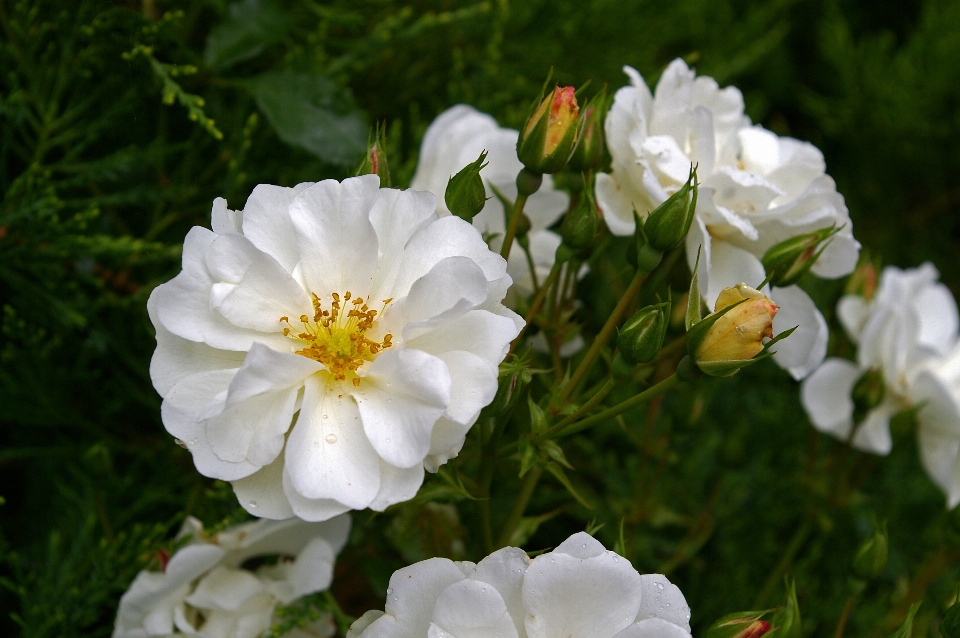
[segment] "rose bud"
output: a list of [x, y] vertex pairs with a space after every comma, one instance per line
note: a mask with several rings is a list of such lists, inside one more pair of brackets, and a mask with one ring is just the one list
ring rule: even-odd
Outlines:
[[711, 625], [705, 633], [705, 638], [758, 638], [771, 631], [771, 623], [760, 619], [770, 610], [758, 612], [738, 612], [722, 617]]
[[357, 176], [369, 174], [376, 174], [380, 179], [380, 186], [383, 188], [389, 187], [391, 182], [386, 153], [384, 149], [385, 135], [385, 129], [378, 125], [375, 132], [373, 142], [368, 144], [368, 148], [365, 156], [355, 174]]
[[604, 122], [609, 103], [607, 99], [606, 91], [602, 90], [583, 108], [583, 124], [580, 139], [569, 162], [569, 167], [577, 172], [586, 173], [597, 167], [603, 159], [605, 151]]
[[444, 196], [444, 202], [453, 215], [457, 216], [469, 222], [483, 209], [487, 198], [485, 188], [479, 172], [486, 166], [487, 151], [483, 151], [475, 162], [470, 163], [449, 179]]
[[552, 93], [544, 99], [532, 114], [518, 139], [517, 147], [518, 157], [527, 169], [538, 174], [555, 173], [562, 169], [568, 162], [578, 142], [580, 127], [579, 109], [573, 87], [556, 87]]
[[687, 182], [676, 192], [649, 214], [644, 224], [643, 231], [648, 243], [656, 249], [662, 252], [670, 251], [678, 247], [685, 239], [691, 225], [695, 213], [698, 191], [698, 184], [695, 167], [691, 165], [690, 171]]
[[790, 238], [779, 243], [767, 250], [761, 261], [767, 273], [771, 278], [771, 285], [779, 287], [784, 287], [794, 284], [811, 269], [829, 243], [831, 237], [839, 232], [840, 228], [829, 227]]

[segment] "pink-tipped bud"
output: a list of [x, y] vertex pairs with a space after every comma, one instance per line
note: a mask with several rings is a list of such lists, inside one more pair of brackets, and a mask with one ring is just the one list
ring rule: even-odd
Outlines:
[[574, 87], [558, 87], [543, 100], [530, 117], [518, 141], [517, 149], [519, 158], [526, 168], [535, 173], [556, 173], [566, 165], [576, 147], [579, 136], [579, 118], [580, 110], [576, 100]]
[[728, 615], [718, 620], [708, 628], [705, 634], [705, 638], [759, 638], [771, 631], [771, 624], [760, 617], [770, 611], [761, 612], [740, 612]]

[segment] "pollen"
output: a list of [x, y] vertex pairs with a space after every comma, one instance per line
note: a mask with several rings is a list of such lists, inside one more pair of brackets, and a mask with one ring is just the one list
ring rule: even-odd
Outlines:
[[284, 335], [299, 342], [304, 347], [294, 350], [296, 354], [310, 358], [322, 363], [336, 380], [344, 381], [349, 378], [354, 386], [359, 386], [361, 378], [356, 373], [364, 364], [373, 360], [379, 352], [392, 346], [392, 334], [387, 334], [379, 341], [370, 338], [366, 335], [373, 327], [378, 316], [392, 299], [385, 299], [380, 311], [369, 308], [367, 301], [347, 291], [342, 295], [332, 292], [329, 309], [323, 308], [322, 301], [316, 294], [312, 294], [313, 317], [301, 314], [298, 325], [292, 324], [287, 316], [280, 317]]

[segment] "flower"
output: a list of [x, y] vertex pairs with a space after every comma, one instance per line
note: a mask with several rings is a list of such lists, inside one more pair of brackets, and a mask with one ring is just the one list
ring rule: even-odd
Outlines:
[[[438, 213], [442, 216], [451, 214], [444, 204], [444, 194], [450, 177], [477, 159], [482, 151], [487, 150], [486, 165], [480, 172], [484, 182], [488, 199], [481, 212], [473, 218], [473, 225], [486, 237], [490, 237], [491, 249], [499, 251], [506, 228], [504, 206], [495, 194], [495, 189], [511, 201], [517, 197], [516, 178], [523, 166], [517, 157], [516, 147], [518, 131], [499, 127], [493, 118], [466, 105], [456, 105], [439, 115], [429, 126], [422, 141], [418, 165], [411, 183], [412, 188], [432, 192], [438, 199]], [[546, 229], [559, 219], [567, 209], [570, 199], [565, 192], [554, 189], [551, 176], [544, 175], [542, 187], [527, 199], [524, 211], [532, 223], [528, 236], [538, 281], [544, 281], [553, 265], [556, 250], [561, 241], [559, 235]], [[533, 280], [525, 254], [520, 250], [511, 250], [507, 271], [513, 279], [515, 289], [522, 297], [533, 293]]]
[[[201, 522], [191, 516], [186, 520], [177, 539], [190, 539], [166, 563], [162, 572], [141, 571], [120, 600], [112, 638], [143, 638], [147, 636], [202, 635], [208, 638], [253, 638], [264, 635], [271, 625], [274, 611], [278, 605], [286, 605], [306, 595], [326, 589], [332, 580], [334, 558], [346, 541], [350, 526], [349, 516], [340, 516], [321, 523], [308, 523], [295, 519], [284, 521], [261, 520], [232, 527], [211, 537], [204, 536]], [[332, 619], [323, 616], [298, 635], [330, 636], [333, 632]], [[243, 563], [251, 558], [280, 556], [275, 564], [265, 563], [254, 570], [244, 569]]]
[[261, 185], [254, 190], [242, 212], [229, 211], [221, 198], [213, 204], [213, 231], [195, 226], [185, 238], [182, 273], [153, 292], [147, 305], [159, 340], [151, 365], [151, 378], [162, 398], [163, 425], [191, 452], [198, 470], [206, 476], [231, 481], [242, 506], [261, 518], [323, 520], [351, 509], [381, 509], [414, 496], [422, 482], [424, 468], [434, 471], [458, 452], [481, 409], [495, 397], [498, 365], [524, 322], [499, 303], [511, 283], [504, 260], [489, 250], [476, 229], [457, 217], [438, 218], [433, 194], [378, 188], [378, 176], [367, 175], [338, 182], [331, 180], [289, 188]]
[[[810, 144], [790, 138], [781, 138], [761, 127], [749, 125], [740, 91], [733, 87], [721, 89], [711, 77], [698, 77], [678, 58], [665, 71], [652, 95], [637, 71], [624, 67], [632, 85], [619, 89], [605, 124], [612, 161], [612, 173], [596, 175], [596, 196], [610, 231], [620, 236], [634, 233], [634, 209], [644, 217], [686, 183], [691, 164], [696, 164], [700, 183], [695, 219], [686, 238], [688, 261], [692, 269], [699, 250], [701, 290], [711, 307], [722, 289], [741, 281], [762, 281], [766, 276], [761, 260], [767, 249], [793, 236], [832, 226], [840, 229], [812, 267], [813, 274], [834, 279], [853, 271], [859, 251], [844, 202], [827, 174], [821, 152]], [[828, 331], [824, 319], [806, 293], [796, 286], [772, 289], [770, 296], [782, 309], [775, 325], [776, 331], [798, 325], [798, 330], [778, 347], [774, 360], [798, 380], [811, 372], [825, 356]]]
[[956, 344], [948, 356], [931, 361], [919, 371], [911, 387], [910, 397], [920, 408], [917, 414], [918, 426], [918, 439], [921, 461], [931, 480], [945, 493], [947, 509], [952, 509], [960, 505], [960, 344]]
[[544, 98], [529, 118], [517, 143], [517, 155], [526, 168], [536, 173], [555, 173], [561, 170], [568, 162], [576, 147], [580, 131], [579, 115], [580, 110], [576, 100], [574, 87], [564, 87], [556, 86], [553, 92]]
[[[813, 425], [822, 431], [842, 440], [850, 440], [853, 446], [863, 451], [885, 455], [893, 448], [888, 424], [893, 415], [917, 403], [914, 384], [920, 371], [947, 353], [957, 340], [959, 320], [957, 306], [949, 290], [937, 281], [939, 274], [931, 263], [914, 269], [904, 270], [890, 266], [883, 270], [876, 293], [871, 299], [858, 295], [846, 295], [838, 302], [837, 313], [850, 339], [858, 346], [856, 362], [838, 358], [829, 358], [801, 385], [801, 400]], [[869, 384], [873, 378], [881, 386], [873, 389], [873, 400], [866, 402], [861, 420], [855, 424], [855, 386]]]
[[628, 562], [582, 531], [570, 537], [551, 552], [530, 559], [520, 548], [506, 547], [475, 564], [434, 557], [394, 572], [389, 584], [385, 612], [369, 611], [353, 624], [347, 638], [466, 638], [473, 635], [494, 638], [640, 638], [651, 636], [666, 638], [690, 638], [690, 612], [682, 593], [662, 575], [640, 575]]

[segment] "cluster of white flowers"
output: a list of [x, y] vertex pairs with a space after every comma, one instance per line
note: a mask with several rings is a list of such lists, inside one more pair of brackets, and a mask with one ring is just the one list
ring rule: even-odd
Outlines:
[[627, 561], [584, 532], [573, 535], [552, 551], [531, 559], [520, 548], [506, 547], [475, 563], [432, 558], [396, 571], [390, 579], [385, 611], [369, 611], [354, 623], [346, 638], [557, 638], [690, 638], [690, 611], [680, 590], [661, 575], [640, 575]]
[[[891, 450], [890, 418], [904, 410], [918, 406], [918, 434], [922, 460], [931, 477], [947, 494], [949, 507], [960, 503], [960, 347], [958, 343], [958, 309], [952, 294], [938, 279], [938, 271], [928, 263], [916, 269], [904, 270], [891, 266], [884, 269], [875, 294], [845, 296], [839, 302], [837, 312], [847, 334], [857, 348], [857, 361], [829, 357], [801, 386], [802, 403], [815, 427], [866, 452], [885, 455]], [[855, 399], [868, 402], [862, 415], [856, 415]], [[860, 397], [854, 397], [858, 384]]]
[[[605, 122], [606, 135], [613, 162], [611, 174], [597, 174], [595, 196], [612, 233], [625, 236], [634, 233], [634, 211], [645, 216], [686, 183], [691, 163], [696, 164], [700, 185], [696, 216], [686, 241], [688, 262], [692, 268], [700, 251], [699, 273], [704, 300], [712, 309], [722, 289], [743, 282], [756, 286], [767, 277], [760, 259], [770, 247], [793, 236], [831, 226], [840, 228], [811, 270], [820, 277], [835, 278], [851, 273], [857, 263], [859, 249], [844, 201], [826, 171], [822, 153], [811, 144], [776, 135], [758, 125], [751, 126], [740, 91], [733, 87], [721, 89], [711, 77], [698, 77], [678, 58], [666, 68], [652, 96], [641, 75], [628, 66], [624, 68], [632, 84], [619, 90]], [[778, 344], [775, 360], [798, 380], [808, 375], [825, 358], [828, 335], [827, 324], [808, 295], [798, 287], [774, 288], [769, 295], [781, 309], [774, 323], [775, 333], [799, 325], [792, 337]]]
[[[141, 571], [120, 601], [112, 638], [145, 638], [152, 636], [193, 635], [208, 638], [257, 638], [266, 634], [274, 620], [274, 612], [278, 605], [287, 605], [306, 595], [327, 589], [331, 583], [335, 557], [346, 541], [350, 527], [350, 517], [343, 515], [321, 523], [310, 523], [294, 519], [283, 521], [262, 520], [232, 527], [209, 538], [204, 535], [201, 523], [192, 517], [187, 519], [178, 537], [188, 542], [164, 562], [162, 572]], [[308, 625], [287, 634], [291, 638], [326, 638], [333, 634], [334, 627], [330, 616], [323, 616]], [[268, 559], [254, 570], [244, 568], [245, 562], [257, 558]]]
[[211, 230], [195, 226], [185, 238], [182, 273], [153, 291], [148, 306], [159, 342], [151, 364], [151, 377], [161, 397], [164, 427], [190, 450], [198, 470], [206, 476], [231, 481], [243, 507], [260, 518], [324, 520], [351, 509], [382, 509], [415, 496], [426, 468], [432, 471], [458, 453], [481, 409], [495, 397], [499, 364], [524, 321], [500, 303], [512, 283], [504, 259], [490, 251], [477, 230], [456, 216], [438, 217], [433, 194], [380, 188], [376, 174], [338, 181], [330, 180], [288, 188], [259, 185], [241, 211], [230, 211], [222, 198], [214, 201]]
[[[427, 129], [411, 190], [381, 189], [376, 174], [286, 188], [260, 184], [240, 211], [229, 210], [223, 198], [214, 201], [211, 229], [194, 227], [184, 241], [182, 273], [153, 292], [147, 305], [158, 343], [149, 372], [162, 401], [163, 425], [191, 454], [200, 474], [231, 482], [243, 508], [263, 519], [205, 538], [198, 520], [188, 519], [180, 536], [191, 538], [158, 572], [141, 572], [120, 602], [114, 638], [135, 638], [180, 633], [217, 638], [256, 638], [268, 630], [276, 608], [330, 585], [334, 557], [347, 539], [349, 509], [382, 509], [415, 496], [425, 476], [459, 453], [468, 431], [497, 391], [498, 367], [524, 323], [503, 301], [528, 296], [551, 270], [561, 238], [551, 229], [568, 208], [569, 196], [553, 187], [549, 174], [526, 204], [532, 267], [523, 251], [511, 251], [509, 263], [496, 254], [505, 233], [505, 200], [517, 197], [517, 131], [500, 128], [492, 117], [460, 104], [441, 114]], [[673, 61], [652, 93], [636, 70], [625, 68], [632, 84], [619, 90], [604, 125], [613, 169], [595, 176], [596, 199], [612, 234], [633, 234], [636, 212], [644, 217], [687, 182], [691, 163], [697, 166], [700, 183], [695, 219], [685, 243], [691, 268], [699, 253], [702, 300], [713, 308], [724, 289], [767, 278], [761, 258], [770, 247], [803, 233], [833, 227], [836, 231], [811, 269], [819, 277], [836, 278], [853, 272], [859, 252], [846, 207], [815, 146], [750, 125], [739, 90], [696, 75], [680, 60]], [[798, 324], [799, 329], [777, 347], [776, 362], [802, 383], [802, 402], [816, 427], [865, 451], [886, 455], [891, 450], [890, 418], [902, 409], [917, 408], [922, 462], [953, 506], [960, 502], [960, 353], [957, 306], [932, 265], [913, 270], [885, 269], [876, 295], [844, 297], [837, 311], [858, 352], [856, 361], [826, 357], [827, 324], [806, 292], [797, 286], [770, 289], [755, 341]], [[690, 638], [689, 609], [680, 590], [661, 575], [641, 575], [625, 560], [583, 532], [533, 560], [519, 548], [503, 548], [476, 564], [433, 558], [400, 570], [391, 577], [385, 611], [370, 611], [354, 624], [347, 638]], [[488, 199], [472, 225], [450, 214], [443, 202], [447, 181], [484, 151], [489, 164], [480, 172]], [[868, 411], [858, 411], [856, 386], [876, 381]], [[245, 560], [279, 554], [279, 562], [245, 570]], [[305, 631], [327, 636], [333, 627], [326, 617]], [[579, 342], [565, 344], [564, 355], [579, 349]]]

